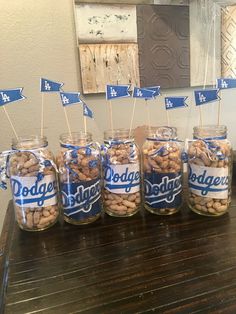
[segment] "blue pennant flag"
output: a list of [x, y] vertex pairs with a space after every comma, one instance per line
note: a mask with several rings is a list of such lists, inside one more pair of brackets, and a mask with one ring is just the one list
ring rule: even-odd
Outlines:
[[129, 91], [130, 85], [107, 85], [106, 88], [106, 99], [109, 100], [116, 98], [130, 97]]
[[166, 110], [174, 109], [183, 107], [187, 107], [188, 106], [185, 102], [185, 101], [187, 98], [187, 96], [183, 97], [165, 97], [165, 104]]
[[93, 118], [93, 113], [91, 109], [87, 106], [85, 102], [83, 102], [83, 115], [87, 117]]
[[60, 83], [52, 81], [47, 79], [41, 78], [40, 85], [40, 91], [43, 92], [56, 92], [61, 91], [61, 87], [65, 84], [64, 83]]
[[225, 89], [236, 88], [236, 78], [219, 78], [221, 79], [217, 79], [217, 88], [220, 89]]
[[80, 98], [80, 94], [79, 92], [69, 93], [64, 92], [60, 92], [60, 95], [63, 107], [64, 106], [66, 106], [77, 103], [81, 103], [82, 102]]
[[219, 90], [217, 89], [211, 89], [209, 90], [198, 90], [194, 91], [195, 99], [196, 106], [202, 105], [206, 103], [212, 102], [220, 99], [220, 97], [218, 95]]
[[141, 98], [150, 99], [154, 99], [155, 90], [149, 90], [144, 88], [140, 88], [134, 87], [133, 94], [133, 98]]
[[143, 89], [148, 90], [156, 92], [152, 95], [155, 97], [160, 96], [160, 86], [155, 86], [151, 87], [146, 87]]
[[25, 99], [26, 97], [22, 95], [22, 92], [23, 88], [18, 88], [16, 89], [0, 90], [0, 106], [3, 106], [11, 102], [17, 101], [20, 100]]

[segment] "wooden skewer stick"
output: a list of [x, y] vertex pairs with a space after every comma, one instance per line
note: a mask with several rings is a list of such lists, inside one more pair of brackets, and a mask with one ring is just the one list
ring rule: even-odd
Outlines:
[[44, 129], [44, 94], [42, 91], [42, 95], [41, 110], [41, 134], [40, 132], [41, 136], [42, 137], [43, 137]]
[[136, 99], [138, 98], [134, 98], [133, 108], [132, 113], [130, 125], [129, 133], [129, 137], [131, 137], [131, 132], [133, 127], [133, 123], [135, 111], [136, 105]]
[[110, 127], [112, 132], [112, 136], [114, 132], [113, 120], [113, 116], [112, 107], [111, 101], [109, 101], [109, 113]]
[[19, 138], [17, 134], [14, 126], [8, 113], [4, 105], [3, 108], [3, 109], [6, 116], [10, 124], [14, 134], [17, 140], [19, 141]]
[[65, 116], [66, 122], [70, 136], [71, 138], [72, 136], [72, 134], [69, 122], [68, 116], [66, 110], [67, 109], [63, 106]]
[[145, 104], [147, 116], [147, 121], [149, 132], [151, 131], [151, 122], [150, 113], [148, 101], [145, 99]]
[[83, 116], [84, 126], [84, 132], [87, 133], [87, 121], [86, 116]]

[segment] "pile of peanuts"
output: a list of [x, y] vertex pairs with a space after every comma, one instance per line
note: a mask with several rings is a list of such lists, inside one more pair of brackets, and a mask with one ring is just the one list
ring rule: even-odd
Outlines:
[[[154, 172], [163, 174], [164, 173], [178, 173], [182, 170], [181, 151], [179, 144], [175, 142], [161, 141], [147, 141], [143, 148], [143, 169], [144, 173], [150, 173]], [[166, 215], [172, 214], [176, 212], [179, 208], [164, 208], [156, 209], [152, 208], [145, 204], [146, 208], [154, 213]]]
[[23, 208], [16, 205], [15, 206], [16, 214], [16, 218], [20, 227], [23, 229], [34, 230], [40, 230], [44, 229], [49, 226], [50, 226], [56, 222], [58, 215], [58, 209], [57, 205], [55, 205], [44, 207], [29, 208], [27, 207]]
[[[140, 191], [133, 193], [127, 194], [129, 193], [121, 194], [113, 193], [104, 188], [104, 193], [103, 195], [104, 199], [105, 211], [109, 214], [113, 216], [130, 216], [134, 214], [139, 210], [141, 201], [141, 193]], [[113, 145], [107, 149], [106, 156], [109, 163], [114, 165], [135, 164], [139, 164], [139, 154], [137, 148], [128, 144], [121, 144]]]
[[[86, 148], [80, 148], [72, 151], [65, 148], [63, 148], [59, 154], [57, 158], [57, 164], [59, 168], [60, 178], [60, 183], [77, 183], [83, 181], [88, 181], [96, 179], [100, 176], [100, 155], [99, 150], [91, 149], [91, 154], [87, 154]], [[69, 171], [70, 168], [73, 171]]]
[[[44, 229], [50, 226], [56, 222], [59, 214], [58, 204], [52, 206], [42, 207], [36, 207], [32, 208], [20, 206], [15, 205], [16, 218], [19, 225], [22, 229], [33, 230], [39, 230]], [[26, 151], [18, 152], [11, 156], [10, 161], [10, 167], [9, 171], [11, 176], [28, 177], [36, 177], [40, 169], [39, 161], [33, 153]], [[40, 151], [40, 155], [46, 160], [47, 159], [54, 160], [51, 152], [44, 148]], [[55, 171], [51, 164], [43, 168], [43, 175], [55, 175]]]
[[117, 216], [129, 216], [135, 213], [136, 213], [141, 201], [140, 196], [140, 192], [138, 192], [130, 194], [118, 194], [112, 193], [105, 189], [104, 192], [104, 202], [106, 206], [106, 210], [111, 214]]
[[178, 144], [174, 142], [167, 142], [151, 141], [147, 143], [149, 144], [144, 146], [143, 151], [143, 167], [144, 172], [149, 173], [153, 172], [162, 173], [176, 173], [181, 171], [182, 164], [181, 159], [181, 152], [180, 148]]
[[[209, 149], [204, 141], [200, 140], [197, 140], [192, 142], [189, 146], [188, 153], [189, 159], [189, 163], [201, 166], [216, 168], [228, 168], [231, 161], [231, 148], [230, 144], [226, 141], [211, 141], [211, 145], [218, 148], [217, 153], [225, 157], [221, 159], [214, 151]], [[190, 191], [189, 196], [189, 205], [193, 210], [206, 215], [220, 215], [226, 212], [228, 208], [230, 201], [230, 195], [225, 199], [219, 199], [200, 196]]]
[[[66, 184], [77, 183], [94, 180], [100, 178], [100, 171], [101, 167], [100, 154], [100, 150], [95, 146], [89, 148], [83, 147], [73, 150], [65, 148], [62, 149], [57, 158], [57, 163], [59, 170], [59, 179], [61, 185]], [[88, 217], [85, 219], [77, 221], [64, 215], [64, 219], [69, 222], [76, 224], [86, 224], [90, 223], [94, 221], [99, 217], [100, 217], [100, 213], [96, 214], [96, 215]]]

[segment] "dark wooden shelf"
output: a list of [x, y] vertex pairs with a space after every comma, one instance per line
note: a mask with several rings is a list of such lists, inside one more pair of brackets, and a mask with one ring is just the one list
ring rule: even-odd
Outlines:
[[81, 227], [72, 226], [61, 221], [49, 230], [37, 233], [22, 232], [14, 222], [12, 202], [9, 204], [0, 243], [1, 288], [1, 308], [7, 313], [103, 313], [162, 313], [236, 313], [236, 191], [234, 187], [234, 195], [230, 212], [218, 218], [201, 217], [193, 213], [185, 206], [181, 213], [167, 217], [159, 217], [143, 211], [130, 218], [113, 218], [106, 215], [94, 224]]

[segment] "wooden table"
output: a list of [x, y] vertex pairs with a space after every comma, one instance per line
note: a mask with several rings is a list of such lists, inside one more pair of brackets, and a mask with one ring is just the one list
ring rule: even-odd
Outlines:
[[36, 233], [22, 232], [14, 222], [12, 202], [7, 212], [1, 239], [2, 254], [0, 258], [1, 276], [1, 307], [5, 309], [5, 313], [103, 313], [189, 313], [236, 313], [236, 191], [234, 187], [234, 196], [230, 213], [218, 218], [202, 217], [190, 212], [185, 205], [181, 213], [166, 217], [155, 216], [143, 211], [130, 218], [113, 218], [106, 215], [92, 225], [77, 227], [61, 222], [47, 231]]

